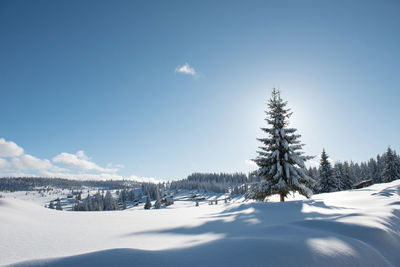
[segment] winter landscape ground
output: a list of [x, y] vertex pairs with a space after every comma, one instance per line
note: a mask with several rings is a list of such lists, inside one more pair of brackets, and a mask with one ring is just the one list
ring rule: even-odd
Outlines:
[[33, 200], [21, 192], [4, 194], [0, 201], [0, 265], [29, 266], [122, 266], [130, 265], [139, 266], [338, 266], [400, 266], [400, 179], [390, 183], [375, 184], [367, 188], [315, 195], [308, 200], [289, 197], [285, 203], [275, 202], [275, 198], [268, 203], [246, 201], [242, 198], [233, 199], [230, 203], [221, 202], [217, 205], [209, 205], [206, 201], [196, 208], [193, 201], [176, 201], [174, 205], [158, 210], [144, 210], [141, 206], [119, 211], [85, 212], [60, 211], [44, 208], [38, 197]]

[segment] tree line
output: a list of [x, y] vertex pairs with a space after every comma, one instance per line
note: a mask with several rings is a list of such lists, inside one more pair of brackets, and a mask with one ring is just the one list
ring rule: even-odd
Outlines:
[[314, 193], [319, 193], [332, 192], [350, 189], [356, 183], [365, 180], [373, 180], [375, 183], [390, 182], [400, 178], [400, 158], [394, 150], [388, 147], [386, 152], [373, 158], [366, 162], [361, 162], [360, 164], [346, 161], [342, 162], [338, 161], [333, 164], [333, 167], [325, 150], [322, 151], [320, 160], [320, 164], [318, 168], [314, 167], [308, 169], [308, 173], [315, 181], [312, 187]]

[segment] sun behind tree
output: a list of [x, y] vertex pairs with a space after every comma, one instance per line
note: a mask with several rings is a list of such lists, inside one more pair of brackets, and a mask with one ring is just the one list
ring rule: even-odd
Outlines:
[[309, 188], [314, 180], [308, 176], [304, 162], [313, 157], [305, 156], [301, 151], [303, 144], [300, 143], [300, 135], [295, 134], [296, 129], [287, 127], [289, 123], [289, 119], [292, 114], [288, 108], [286, 108], [287, 103], [281, 99], [279, 91], [273, 88], [271, 97], [268, 104], [267, 116], [266, 120], [270, 127], [266, 128], [261, 128], [269, 137], [258, 139], [263, 144], [258, 152], [258, 156], [254, 161], [260, 168], [254, 173], [262, 178], [261, 182], [252, 185], [246, 194], [247, 198], [263, 200], [268, 196], [275, 194], [280, 194], [280, 201], [284, 201], [284, 198], [291, 192], [298, 192], [308, 198], [312, 195], [312, 190]]

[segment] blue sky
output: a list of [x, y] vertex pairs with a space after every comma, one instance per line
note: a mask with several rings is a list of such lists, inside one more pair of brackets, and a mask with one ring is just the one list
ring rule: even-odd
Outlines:
[[388, 1], [0, 1], [0, 90], [1, 94], [0, 145], [0, 175], [60, 175], [82, 177], [153, 177], [157, 179], [180, 179], [193, 172], [246, 172], [255, 168], [247, 161], [255, 157], [264, 117], [264, 111], [272, 87], [278, 87], [294, 112], [291, 123], [301, 133], [305, 152], [310, 155], [318, 155], [324, 147], [333, 160], [364, 161], [384, 151], [389, 144], [399, 152], [400, 46], [400, 2]]

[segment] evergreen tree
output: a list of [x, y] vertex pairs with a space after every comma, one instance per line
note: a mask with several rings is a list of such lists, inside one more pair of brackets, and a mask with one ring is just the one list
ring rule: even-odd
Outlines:
[[331, 164], [328, 159], [328, 155], [326, 153], [324, 149], [321, 155], [319, 172], [320, 180], [319, 190], [321, 193], [330, 192], [334, 192], [338, 190], [338, 188], [337, 179], [334, 177], [332, 168]]
[[378, 154], [376, 158], [377, 168], [375, 173], [375, 177], [374, 181], [377, 183], [382, 183], [382, 176], [384, 165], [384, 163], [381, 155]]
[[337, 191], [345, 190], [344, 188], [343, 179], [343, 168], [342, 163], [338, 162], [336, 162], [333, 168], [334, 177], [336, 181], [336, 185]]
[[384, 165], [382, 173], [382, 178], [383, 182], [390, 182], [400, 178], [400, 163], [395, 151], [394, 151], [389, 147], [388, 147], [386, 152], [384, 155], [383, 161]]
[[353, 184], [348, 174], [348, 165], [344, 164], [340, 162], [336, 162], [333, 169], [334, 175], [335, 180], [336, 178], [336, 187], [338, 191], [351, 189]]
[[286, 108], [287, 102], [282, 101], [279, 90], [273, 89], [271, 98], [269, 100], [266, 120], [270, 127], [261, 129], [268, 135], [266, 138], [257, 139], [263, 144], [258, 152], [258, 157], [254, 160], [259, 168], [255, 173], [262, 178], [261, 182], [253, 184], [246, 194], [248, 198], [263, 200], [268, 196], [279, 193], [281, 202], [291, 192], [297, 191], [304, 196], [309, 197], [313, 194], [310, 187], [314, 180], [307, 175], [307, 171], [304, 162], [311, 158], [303, 155], [301, 151], [303, 144], [300, 143], [300, 135], [295, 134], [296, 129], [287, 127], [289, 123], [289, 119], [291, 115], [290, 109]]
[[319, 176], [318, 171], [316, 167], [309, 167], [307, 171], [307, 175], [313, 179], [315, 181], [311, 184], [310, 188], [312, 189], [313, 193], [319, 193]]
[[146, 202], [144, 208], [145, 209], [150, 209], [152, 205], [151, 203], [150, 194], [148, 193], [146, 198]]
[[[118, 206], [115, 200], [112, 196], [110, 191], [107, 191], [104, 198], [104, 210], [114, 210], [118, 209]], [[100, 196], [100, 193], [98, 193], [98, 196]], [[99, 203], [98, 201], [95, 202]]]
[[350, 173], [349, 169], [349, 165], [347, 161], [345, 161], [342, 165], [342, 183], [344, 187], [344, 190], [352, 189], [353, 183], [354, 185], [354, 180], [350, 177], [349, 173]]
[[58, 200], [56, 206], [56, 210], [63, 210], [61, 205], [60, 200]]
[[160, 195], [158, 190], [156, 190], [156, 200], [154, 208], [156, 209], [160, 209], [161, 208], [161, 204], [162, 204], [160, 199]]

